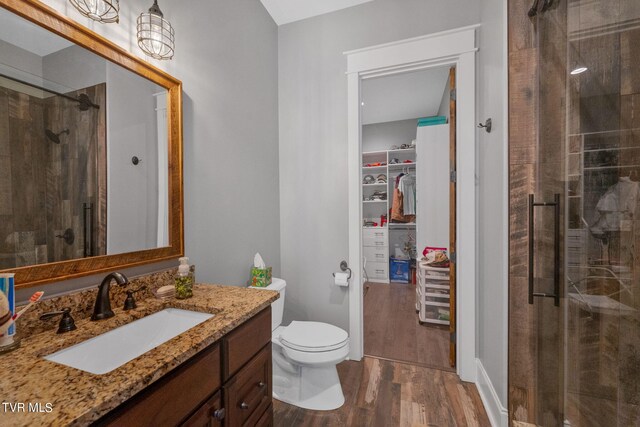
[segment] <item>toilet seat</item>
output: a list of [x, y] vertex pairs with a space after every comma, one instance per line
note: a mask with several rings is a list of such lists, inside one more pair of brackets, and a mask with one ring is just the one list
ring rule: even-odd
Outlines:
[[279, 336], [279, 340], [281, 344], [289, 349], [301, 352], [307, 352], [311, 353], [333, 351], [341, 348], [348, 344], [348, 333], [340, 328], [326, 323], [307, 321], [293, 321], [290, 325], [283, 329]]

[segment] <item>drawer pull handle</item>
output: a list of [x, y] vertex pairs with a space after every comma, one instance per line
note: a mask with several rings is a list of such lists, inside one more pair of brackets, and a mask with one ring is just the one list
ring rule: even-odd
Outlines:
[[226, 413], [224, 408], [220, 408], [213, 411], [212, 416], [214, 418], [217, 420], [222, 421], [225, 417]]
[[249, 404], [245, 403], [247, 402], [243, 402], [240, 404], [240, 408], [244, 410], [248, 410], [250, 408]]
[[266, 387], [266, 383], [261, 381], [257, 384], [258, 388], [263, 389]]

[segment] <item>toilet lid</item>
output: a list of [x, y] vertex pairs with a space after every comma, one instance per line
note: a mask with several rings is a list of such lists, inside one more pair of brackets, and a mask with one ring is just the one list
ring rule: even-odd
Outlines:
[[280, 336], [280, 342], [287, 347], [297, 350], [310, 352], [317, 351], [328, 351], [343, 347], [348, 340], [348, 333], [340, 328], [332, 325], [320, 322], [300, 321], [294, 321], [288, 326], [287, 326]]

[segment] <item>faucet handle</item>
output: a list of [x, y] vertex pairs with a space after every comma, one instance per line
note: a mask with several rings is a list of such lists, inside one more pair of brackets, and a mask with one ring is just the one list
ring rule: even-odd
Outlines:
[[63, 308], [62, 310], [43, 314], [40, 316], [40, 320], [46, 320], [55, 316], [62, 315], [58, 328], [57, 333], [60, 334], [65, 332], [69, 332], [77, 329], [75, 322], [70, 313], [71, 312], [70, 308]]
[[146, 285], [144, 285], [134, 290], [127, 290], [126, 292], [127, 296], [125, 300], [123, 309], [126, 311], [127, 310], [136, 309], [137, 305], [133, 296], [133, 294], [143, 290], [146, 289]]

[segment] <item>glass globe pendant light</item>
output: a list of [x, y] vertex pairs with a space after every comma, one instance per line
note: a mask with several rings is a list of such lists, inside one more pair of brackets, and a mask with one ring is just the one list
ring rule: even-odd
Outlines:
[[137, 34], [138, 44], [142, 51], [153, 58], [162, 60], [167, 59], [172, 59], [175, 48], [175, 35], [174, 30], [169, 22], [164, 17], [157, 3], [157, 0], [155, 0], [148, 13], [143, 13], [138, 17], [137, 24]]
[[72, 5], [84, 16], [96, 21], [103, 23], [108, 23], [119, 22], [119, 0], [69, 0]]

